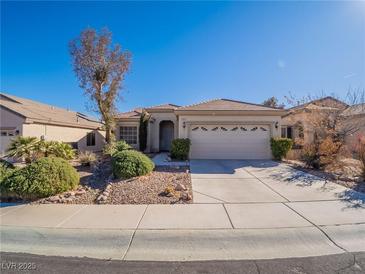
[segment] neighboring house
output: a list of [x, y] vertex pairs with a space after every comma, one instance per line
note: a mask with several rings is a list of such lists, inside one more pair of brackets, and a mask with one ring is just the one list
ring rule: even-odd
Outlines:
[[[268, 107], [261, 105], [226, 99], [217, 99], [183, 107], [172, 104], [168, 104], [145, 108], [149, 116], [147, 143], [147, 152], [169, 151], [173, 138], [190, 138], [191, 142], [190, 159], [271, 159], [270, 137], [279, 137], [281, 133], [281, 118], [286, 112], [282, 109]], [[117, 139], [123, 139], [138, 149], [139, 121], [142, 112], [141, 108], [128, 112], [122, 113], [117, 116], [116, 131]]]
[[365, 138], [365, 103], [361, 104], [355, 104], [357, 105], [350, 106], [342, 112], [342, 114], [345, 118], [347, 123], [351, 124], [359, 128], [359, 130], [352, 135], [351, 136], [347, 136], [346, 141], [346, 143], [351, 151], [355, 150], [360, 138]]
[[101, 129], [103, 124], [81, 113], [68, 110], [44, 104], [30, 100], [3, 93], [0, 93], [0, 155], [3, 155], [12, 139], [16, 136], [31, 136], [46, 140], [60, 141], [71, 144], [74, 148], [80, 151], [88, 150], [93, 151], [101, 151], [104, 144], [104, 133]]
[[[287, 114], [282, 117], [282, 121], [281, 136], [293, 139], [296, 144], [303, 145], [312, 143], [314, 140], [314, 134], [313, 123], [310, 119], [315, 119], [316, 113], [325, 112], [340, 112], [344, 119], [342, 123], [350, 128], [358, 128], [358, 131], [351, 135], [346, 137], [346, 145], [349, 151], [353, 151], [358, 140], [359, 136], [365, 136], [365, 104], [359, 104], [350, 106], [343, 102], [332, 97], [325, 97], [325, 98], [314, 100], [305, 104], [288, 109]], [[298, 158], [301, 152], [293, 150], [289, 154], [289, 158]]]
[[334, 98], [329, 96], [321, 99], [311, 101], [307, 103], [291, 108], [287, 110], [287, 114], [282, 117], [281, 137], [286, 138], [290, 138], [299, 143], [303, 145], [312, 143], [314, 140], [314, 133], [313, 124], [311, 121], [311, 119], [316, 116], [314, 115], [323, 111], [342, 111], [346, 109], [348, 105]]

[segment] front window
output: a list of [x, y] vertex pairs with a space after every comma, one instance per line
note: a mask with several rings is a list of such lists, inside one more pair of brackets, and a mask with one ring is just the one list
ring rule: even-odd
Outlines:
[[95, 146], [95, 133], [93, 132], [88, 132], [86, 138], [87, 136], [87, 146]]
[[135, 126], [124, 126], [120, 127], [120, 139], [124, 140], [127, 144], [134, 145], [138, 144], [137, 143], [137, 127]]
[[282, 127], [281, 130], [281, 136], [282, 138], [286, 138], [293, 139], [293, 128], [290, 126], [284, 126], [286, 127]]

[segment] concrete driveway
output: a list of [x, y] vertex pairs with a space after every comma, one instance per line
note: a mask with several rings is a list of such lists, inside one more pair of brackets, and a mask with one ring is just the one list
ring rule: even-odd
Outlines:
[[195, 203], [266, 203], [289, 202], [330, 201], [347, 200], [364, 202], [364, 196], [359, 193], [309, 174], [292, 168], [285, 164], [271, 161], [229, 160], [191, 160], [191, 177]]

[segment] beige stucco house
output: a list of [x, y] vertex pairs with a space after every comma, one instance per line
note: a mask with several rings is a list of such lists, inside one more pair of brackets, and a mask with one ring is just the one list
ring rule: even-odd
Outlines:
[[365, 135], [365, 104], [359, 104], [350, 106], [339, 100], [329, 96], [316, 100], [288, 109], [288, 112], [282, 118], [281, 136], [293, 139], [297, 145], [289, 154], [289, 158], [298, 158], [300, 155], [300, 149], [302, 145], [311, 144], [314, 140], [314, 127], [316, 122], [312, 120], [319, 116], [319, 113], [338, 113], [339, 117], [342, 117], [342, 125], [351, 129], [354, 129], [355, 132], [346, 137], [346, 145], [349, 151], [353, 151], [357, 142], [359, 137]]
[[[282, 109], [268, 107], [261, 105], [226, 99], [216, 99], [196, 104], [182, 107], [172, 104], [167, 104], [144, 108], [149, 116], [147, 142], [147, 152], [169, 151], [173, 138], [189, 138], [191, 142], [190, 159], [271, 159], [270, 138], [281, 136], [281, 118], [286, 112]], [[140, 108], [117, 115], [116, 132], [117, 139], [123, 139], [138, 149], [139, 121], [143, 108]]]
[[12, 139], [17, 136], [31, 136], [46, 140], [60, 141], [71, 144], [74, 148], [80, 151], [88, 150], [91, 151], [101, 151], [104, 144], [104, 131], [102, 130], [103, 124], [81, 113], [76, 112], [33, 101], [28, 99], [22, 98], [8, 94], [0, 93], [0, 154], [3, 155]]

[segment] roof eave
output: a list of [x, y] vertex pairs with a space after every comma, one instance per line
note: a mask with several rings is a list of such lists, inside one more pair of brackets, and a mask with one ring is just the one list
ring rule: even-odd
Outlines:
[[176, 115], [219, 115], [230, 116], [234, 115], [253, 116], [257, 115], [262, 116], [282, 116], [286, 114], [288, 112], [285, 110], [175, 110]]

